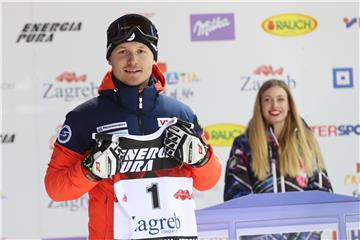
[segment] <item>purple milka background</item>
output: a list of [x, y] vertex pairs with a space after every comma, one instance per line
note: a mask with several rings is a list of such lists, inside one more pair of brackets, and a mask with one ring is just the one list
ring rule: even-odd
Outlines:
[[[234, 14], [232, 13], [225, 13], [223, 14], [194, 14], [190, 15], [190, 25], [191, 37], [191, 41], [202, 41], [223, 40], [235, 40]], [[218, 17], [222, 20], [226, 18], [230, 24], [227, 26], [223, 28], [214, 30], [215, 31], [210, 32], [208, 36], [203, 35], [201, 36], [197, 36], [197, 35], [194, 31], [194, 25], [200, 20], [202, 24], [206, 21], [212, 21]]]

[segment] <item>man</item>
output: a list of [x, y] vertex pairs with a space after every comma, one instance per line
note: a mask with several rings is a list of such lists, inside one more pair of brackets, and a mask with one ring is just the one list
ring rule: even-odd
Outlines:
[[[112, 69], [106, 73], [99, 88], [99, 96], [80, 105], [66, 115], [66, 119], [55, 144], [54, 149], [45, 177], [45, 184], [48, 195], [55, 201], [64, 201], [80, 198], [84, 193], [89, 193], [89, 239], [196, 239], [196, 228], [192, 190], [188, 188], [189, 184], [201, 191], [210, 189], [216, 184], [220, 176], [221, 166], [211, 147], [200, 136], [202, 130], [198, 123], [196, 116], [188, 106], [167, 96], [160, 94], [165, 87], [165, 78], [156, 66], [158, 34], [157, 30], [150, 20], [138, 14], [127, 14], [112, 22], [107, 31], [107, 52], [106, 57]], [[108, 135], [117, 137], [109, 141], [101, 138]], [[93, 134], [98, 138], [97, 142], [92, 138]], [[191, 224], [185, 224], [189, 218]]]

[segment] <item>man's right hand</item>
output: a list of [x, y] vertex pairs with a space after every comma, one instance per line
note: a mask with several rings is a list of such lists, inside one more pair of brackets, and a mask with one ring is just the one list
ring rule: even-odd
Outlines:
[[110, 178], [114, 175], [120, 171], [121, 166], [123, 158], [123, 153], [120, 147], [118, 142], [112, 142], [103, 152], [99, 149], [94, 151], [83, 160], [82, 165], [94, 175], [95, 175], [98, 180], [106, 178]]

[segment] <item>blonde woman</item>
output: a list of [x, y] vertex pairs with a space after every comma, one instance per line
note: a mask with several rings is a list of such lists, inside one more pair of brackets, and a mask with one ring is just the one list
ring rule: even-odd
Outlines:
[[292, 95], [287, 85], [283, 81], [273, 79], [267, 81], [262, 85], [257, 94], [252, 117], [249, 123], [245, 133], [235, 138], [230, 153], [226, 168], [224, 198], [225, 201], [252, 193], [283, 192], [296, 191], [319, 190], [332, 192], [332, 187], [325, 169], [324, 162], [317, 142], [311, 130], [302, 119], [299, 114]]

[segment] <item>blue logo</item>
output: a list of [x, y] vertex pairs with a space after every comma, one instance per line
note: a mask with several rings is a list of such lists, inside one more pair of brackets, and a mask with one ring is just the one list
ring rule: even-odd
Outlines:
[[134, 222], [135, 227], [134, 231], [137, 232], [146, 232], [151, 235], [156, 235], [160, 233], [163, 234], [172, 234], [178, 232], [178, 229], [182, 228], [181, 227], [181, 220], [177, 217], [175, 213], [173, 213], [173, 217], [154, 219], [150, 219], [146, 220], [142, 219], [137, 220], [135, 216], [131, 216]]
[[72, 133], [70, 126], [66, 125], [64, 125], [59, 134], [58, 139], [59, 142], [65, 144], [63, 143], [67, 143], [70, 140]]
[[353, 88], [353, 72], [352, 68], [333, 68], [333, 87], [336, 88]]

